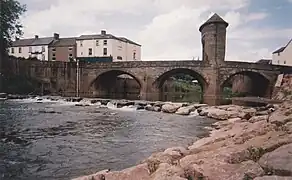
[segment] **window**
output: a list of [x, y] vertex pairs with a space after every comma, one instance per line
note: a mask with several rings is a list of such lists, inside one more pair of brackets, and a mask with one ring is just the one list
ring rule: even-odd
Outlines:
[[96, 46], [99, 46], [99, 40], [96, 40]]
[[117, 56], [118, 61], [119, 60], [122, 60], [122, 57], [121, 56]]
[[83, 55], [83, 52], [81, 52], [81, 55]]
[[103, 43], [105, 45], [107, 45], [107, 40], [104, 40]]
[[33, 52], [32, 51], [32, 47], [29, 47], [29, 53]]
[[56, 57], [52, 57], [52, 60], [55, 61], [56, 59]]
[[286, 60], [284, 60], [284, 64], [286, 64]]
[[92, 55], [92, 48], [89, 48], [89, 55]]
[[69, 51], [72, 51], [73, 49], [73, 47], [69, 47]]
[[11, 48], [11, 53], [14, 54], [14, 48]]
[[51, 55], [54, 57], [57, 55], [54, 53]]
[[69, 54], [69, 57], [73, 57], [73, 54]]
[[46, 47], [42, 46], [42, 52], [45, 52], [45, 48]]
[[55, 52], [56, 50], [56, 48], [52, 48], [52, 51]]
[[104, 48], [103, 51], [103, 55], [106, 56], [107, 54], [107, 48]]
[[278, 61], [278, 65], [280, 63], [279, 59]]
[[42, 54], [42, 60], [45, 60], [45, 56], [46, 55]]
[[83, 47], [83, 41], [80, 41], [80, 46]]
[[280, 52], [278, 52], [278, 56], [280, 56]]
[[133, 60], [136, 60], [136, 52], [134, 52], [133, 55]]
[[22, 49], [23, 48], [19, 47], [19, 53], [22, 53]]

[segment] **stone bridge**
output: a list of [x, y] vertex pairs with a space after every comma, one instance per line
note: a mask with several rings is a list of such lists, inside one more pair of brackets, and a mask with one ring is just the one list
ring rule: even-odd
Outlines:
[[197, 79], [203, 90], [203, 102], [212, 105], [220, 104], [222, 96], [223, 87], [232, 80], [233, 85], [239, 75], [249, 77], [249, 84], [242, 80], [238, 79], [236, 83], [246, 83], [252, 96], [270, 97], [278, 75], [282, 72], [283, 67], [276, 66], [265, 64], [252, 63], [229, 61], [225, 61], [226, 31], [228, 23], [216, 14], [215, 14], [199, 28], [202, 36], [203, 56], [203, 60], [199, 61], [192, 60], [182, 61], [133, 61], [105, 63], [88, 63], [80, 62], [77, 74], [77, 62], [50, 62], [26, 60], [10, 60], [11, 68], [15, 72], [38, 80], [42, 86], [47, 86], [51, 91], [60, 92], [65, 96], [75, 96], [78, 92], [78, 95], [86, 97], [102, 97], [107, 86], [114, 86], [112, 83], [115, 77], [123, 74], [127, 74], [137, 81], [140, 87], [140, 94], [137, 98], [145, 100], [159, 100], [161, 87], [166, 80], [173, 75], [180, 73], [191, 75]]

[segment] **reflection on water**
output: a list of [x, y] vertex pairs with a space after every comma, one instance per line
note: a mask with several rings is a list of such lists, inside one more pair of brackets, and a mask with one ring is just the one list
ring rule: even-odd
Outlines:
[[0, 104], [0, 179], [27, 179], [31, 180], [38, 179], [67, 179], [96, 172], [108, 168], [115, 170], [119, 170], [136, 164], [156, 151], [172, 146], [185, 145], [192, 142], [197, 137], [205, 136], [207, 132], [203, 128], [211, 123], [211, 120], [200, 118], [202, 117], [185, 117], [160, 113], [141, 111], [124, 111], [112, 110], [105, 108], [99, 108], [94, 106], [86, 107], [79, 107], [68, 104], [63, 105], [58, 102], [49, 102], [39, 103], [10, 101]]

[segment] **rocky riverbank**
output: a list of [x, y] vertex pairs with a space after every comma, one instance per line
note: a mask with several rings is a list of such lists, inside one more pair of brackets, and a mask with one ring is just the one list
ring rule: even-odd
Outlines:
[[[198, 140], [188, 147], [174, 147], [167, 149], [163, 152], [155, 153], [138, 165], [131, 168], [120, 171], [115, 171], [105, 170], [92, 175], [77, 178], [73, 180], [204, 180], [247, 180], [251, 179], [260, 180], [270, 180], [279, 179], [287, 180], [292, 179], [292, 115], [292, 102], [286, 102], [280, 105], [270, 105], [265, 107], [255, 108], [242, 107], [233, 105], [208, 107], [208, 106], [193, 107], [190, 111], [194, 109], [201, 115], [220, 120], [213, 125], [213, 129], [209, 137]], [[191, 105], [181, 105], [168, 103], [161, 106], [161, 111], [169, 113], [173, 113], [189, 109]], [[151, 107], [159, 107], [152, 104]]]

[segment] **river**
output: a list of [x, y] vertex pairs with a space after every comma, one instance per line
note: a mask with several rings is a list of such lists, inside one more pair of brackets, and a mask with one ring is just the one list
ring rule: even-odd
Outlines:
[[0, 179], [7, 180], [51, 180], [55, 179], [60, 180], [91, 174], [103, 169], [120, 170], [135, 165], [155, 152], [174, 146], [185, 146], [191, 143], [198, 137], [206, 136], [208, 132], [204, 127], [208, 126], [215, 121], [195, 116], [180, 116], [171, 114], [143, 111], [139, 111], [128, 108], [118, 109], [95, 106], [83, 107], [76, 106], [72, 103], [46, 101], [18, 100], [8, 100], [10, 101], [0, 102]]

